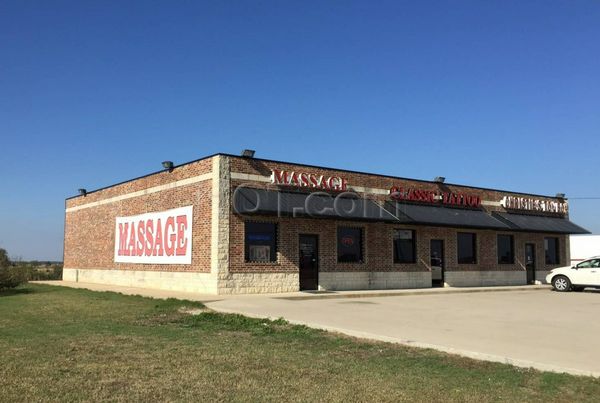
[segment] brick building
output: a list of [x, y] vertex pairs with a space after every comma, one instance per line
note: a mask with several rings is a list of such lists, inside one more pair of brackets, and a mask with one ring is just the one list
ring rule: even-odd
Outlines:
[[448, 184], [441, 178], [425, 181], [223, 154], [217, 154], [151, 174], [90, 192], [81, 189], [80, 195], [66, 200], [63, 280], [178, 290], [212, 294], [278, 292], [318, 289], [330, 290], [412, 288], [443, 286], [515, 285], [542, 281], [548, 270], [569, 263], [569, 234], [588, 232], [568, 220], [568, 205], [563, 196], [552, 197]]

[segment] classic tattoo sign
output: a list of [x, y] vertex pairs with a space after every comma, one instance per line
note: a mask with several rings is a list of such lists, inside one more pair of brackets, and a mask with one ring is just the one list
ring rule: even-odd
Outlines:
[[478, 195], [462, 193], [445, 192], [413, 188], [408, 188], [393, 186], [389, 192], [391, 198], [397, 201], [406, 201], [427, 203], [436, 204], [440, 204], [452, 206], [477, 207], [477, 208], [481, 206], [481, 199]]

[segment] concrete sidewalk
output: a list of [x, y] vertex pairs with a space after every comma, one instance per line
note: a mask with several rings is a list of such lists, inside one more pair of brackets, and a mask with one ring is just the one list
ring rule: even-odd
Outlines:
[[454, 288], [456, 287], [409, 289], [385, 290], [330, 291], [309, 291], [269, 294], [224, 294], [220, 295], [202, 294], [179, 291], [152, 289], [93, 283], [63, 281], [58, 279], [51, 281], [32, 281], [32, 283], [79, 288], [95, 291], [108, 291], [121, 293], [127, 295], [137, 295], [160, 299], [173, 298], [204, 302], [228, 299], [253, 298], [269, 298], [291, 300], [335, 299], [344, 298], [366, 298], [423, 295], [454, 294], [461, 293], [502, 292], [532, 290], [550, 290], [550, 285], [507, 286]]

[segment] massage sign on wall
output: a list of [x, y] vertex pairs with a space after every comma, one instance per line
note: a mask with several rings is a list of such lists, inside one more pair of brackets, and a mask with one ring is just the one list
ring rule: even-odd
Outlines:
[[172, 264], [191, 264], [192, 256], [192, 233], [193, 205], [159, 212], [155, 212], [132, 216], [116, 218], [115, 238], [114, 261], [118, 263]]
[[270, 178], [272, 184], [301, 188], [310, 188], [331, 191], [347, 191], [347, 179], [337, 176], [327, 176], [306, 172], [299, 172], [273, 169]]
[[479, 196], [471, 194], [446, 192], [437, 191], [393, 186], [389, 192], [391, 199], [398, 201], [405, 201], [423, 203], [438, 204], [450, 206], [455, 206], [477, 208], [481, 207], [481, 199]]

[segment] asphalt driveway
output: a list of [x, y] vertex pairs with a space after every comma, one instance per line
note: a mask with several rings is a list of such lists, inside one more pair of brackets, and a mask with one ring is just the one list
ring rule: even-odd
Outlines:
[[360, 298], [318, 299], [291, 299], [279, 296], [247, 296], [231, 297], [207, 303], [210, 308], [221, 312], [238, 313], [256, 317], [283, 318], [291, 322], [341, 332], [349, 335], [436, 349], [480, 359], [505, 362], [520, 366], [560, 372], [600, 376], [600, 293], [594, 291], [581, 293], [559, 293], [547, 290], [426, 295], [412, 295]]

